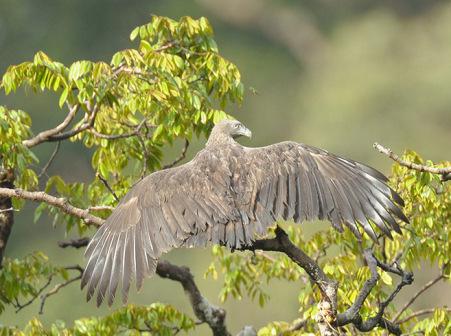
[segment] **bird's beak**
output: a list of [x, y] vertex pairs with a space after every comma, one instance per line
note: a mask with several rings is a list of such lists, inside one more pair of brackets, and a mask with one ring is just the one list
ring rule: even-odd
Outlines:
[[252, 136], [252, 132], [248, 129], [245, 127], [243, 127], [242, 131], [241, 129], [241, 134], [246, 137], [251, 138]]

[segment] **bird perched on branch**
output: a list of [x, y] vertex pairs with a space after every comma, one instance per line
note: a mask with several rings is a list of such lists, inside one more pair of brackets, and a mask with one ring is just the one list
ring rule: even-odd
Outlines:
[[121, 283], [122, 299], [126, 302], [132, 278], [136, 280], [138, 290], [142, 285], [144, 278], [155, 273], [158, 260], [162, 254], [179, 247], [204, 247], [209, 244], [221, 244], [233, 249], [252, 245], [254, 239], [265, 234], [268, 227], [279, 219], [301, 221], [317, 219], [329, 220], [337, 230], [342, 231], [344, 224], [361, 240], [361, 228], [376, 242], [377, 236], [375, 229], [390, 237], [392, 230], [402, 233], [396, 219], [408, 222], [400, 208], [404, 205], [401, 197], [386, 184], [387, 178], [376, 170], [365, 165], [308, 145], [292, 142], [283, 142], [260, 148], [247, 148], [234, 141], [241, 136], [251, 137], [251, 133], [241, 122], [233, 120], [224, 120], [215, 125], [205, 146], [191, 161], [180, 166], [152, 173], [136, 184], [132, 188], [93, 237], [85, 253], [88, 260], [82, 279], [82, 288], [88, 286], [88, 300], [97, 292], [97, 306], [107, 297], [110, 306], [113, 302], [117, 288]]

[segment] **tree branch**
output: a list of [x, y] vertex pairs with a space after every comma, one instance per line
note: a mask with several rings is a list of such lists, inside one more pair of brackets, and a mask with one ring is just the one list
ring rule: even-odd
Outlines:
[[59, 141], [58, 141], [54, 150], [49, 159], [45, 165], [42, 169], [39, 175], [38, 174], [38, 178], [41, 178], [46, 172], [55, 158], [59, 150], [61, 142]]
[[79, 108], [79, 104], [71, 105], [67, 104], [69, 108], [69, 111], [63, 122], [51, 129], [41, 132], [31, 139], [25, 140], [21, 143], [27, 147], [30, 148], [35, 146], [41, 143], [46, 141], [64, 130], [68, 126], [75, 116]]
[[323, 299], [318, 305], [319, 311], [316, 317], [316, 321], [322, 335], [338, 335], [338, 332], [333, 325], [336, 319], [337, 296], [338, 286], [338, 282], [328, 278], [316, 262], [291, 242], [287, 234], [280, 227], [276, 227], [275, 231], [276, 237], [271, 239], [256, 240], [251, 246], [242, 247], [243, 250], [259, 250], [283, 252], [293, 261], [306, 271], [310, 278], [320, 289]]
[[[404, 305], [395, 316], [392, 320], [393, 322], [397, 322], [405, 310], [410, 307], [419, 296], [437, 283], [441, 280], [445, 278], [443, 272], [440, 274], [435, 278], [431, 280], [427, 283], [417, 292], [413, 295], [409, 301], [404, 304]], [[403, 322], [399, 322], [397, 323], [401, 323]]]
[[335, 281], [328, 278], [316, 262], [291, 242], [287, 234], [278, 226], [275, 231], [276, 237], [271, 239], [256, 240], [253, 245], [242, 248], [242, 249], [251, 251], [258, 250], [283, 252], [308, 273], [310, 277], [319, 288], [323, 295], [327, 299], [334, 309], [336, 309], [336, 294], [338, 283]]
[[[365, 283], [352, 306], [346, 311], [338, 315], [337, 322], [338, 327], [351, 323], [360, 331], [365, 332], [372, 330], [377, 326], [383, 328], [396, 335], [401, 335], [402, 331], [397, 323], [389, 321], [383, 317], [386, 308], [393, 300], [402, 288], [406, 285], [410, 285], [413, 281], [413, 277], [412, 273], [403, 271], [401, 268], [396, 268], [385, 264], [379, 261], [369, 248], [364, 251], [364, 257], [371, 272], [371, 277]], [[366, 320], [363, 320], [359, 313], [361, 307], [369, 294], [376, 284], [379, 278], [377, 271], [378, 266], [384, 270], [401, 276], [402, 278], [400, 282], [387, 299], [381, 303], [380, 303], [378, 311], [375, 316], [371, 317]]]
[[188, 147], [189, 147], [189, 141], [186, 139], [185, 138], [185, 143], [181, 153], [174, 161], [169, 164], [165, 165], [162, 169], [166, 169], [174, 167], [174, 166], [184, 159], [185, 159]]
[[445, 306], [445, 307], [440, 308], [436, 308], [424, 309], [414, 312], [410, 315], [402, 319], [397, 322], [398, 324], [402, 324], [414, 318], [425, 315], [433, 313], [438, 309], [443, 309], [447, 312], [451, 312], [451, 308]]
[[33, 192], [19, 189], [0, 188], [0, 197], [12, 197], [24, 199], [34, 201], [40, 202], [44, 202], [50, 205], [54, 206], [58, 208], [67, 214], [80, 218], [84, 220], [86, 224], [91, 225], [99, 226], [105, 221], [101, 218], [90, 214], [88, 210], [83, 209], [73, 206], [64, 198], [59, 198], [48, 194], [42, 191]]
[[59, 290], [76, 281], [81, 279], [83, 272], [83, 268], [78, 265], [74, 266], [70, 266], [65, 268], [68, 270], [76, 270], [80, 272], [77, 276], [70, 278], [64, 282], [58, 284], [45, 294], [44, 293], [41, 297], [41, 302], [39, 312], [39, 314], [43, 314], [44, 306], [46, 301], [50, 296], [54, 295], [59, 292]]
[[82, 238], [75, 239], [71, 239], [66, 241], [58, 241], [58, 246], [62, 248], [71, 247], [73, 247], [77, 249], [83, 247], [87, 246], [89, 244], [90, 238], [86, 237], [82, 237]]
[[119, 198], [118, 197], [114, 191], [111, 187], [108, 182], [100, 173], [101, 172], [97, 172], [96, 175], [96, 176], [104, 185], [112, 195], [117, 202], [119, 202]]
[[446, 167], [440, 168], [436, 167], [432, 167], [411, 162], [406, 161], [402, 159], [390, 149], [383, 146], [377, 143], [373, 143], [373, 147], [381, 153], [386, 155], [393, 160], [399, 164], [404, 167], [422, 172], [427, 172], [441, 175], [442, 181], [451, 180], [451, 167]]
[[225, 310], [219, 307], [215, 306], [208, 302], [206, 298], [202, 296], [194, 280], [194, 278], [189, 269], [190, 268], [173, 265], [166, 261], [160, 260], [157, 266], [156, 273], [161, 277], [170, 279], [179, 282], [188, 296], [192, 307], [197, 318], [201, 321], [205, 322], [209, 325], [215, 336], [229, 336], [230, 334], [227, 330], [225, 323], [225, 318], [226, 314]]

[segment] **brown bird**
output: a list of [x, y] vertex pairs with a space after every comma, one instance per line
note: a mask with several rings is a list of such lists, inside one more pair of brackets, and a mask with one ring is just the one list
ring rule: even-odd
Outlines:
[[251, 132], [238, 121], [224, 120], [214, 126], [206, 145], [191, 161], [180, 166], [152, 173], [136, 184], [120, 202], [111, 215], [96, 233], [87, 248], [85, 255], [88, 261], [82, 280], [82, 288], [88, 286], [87, 299], [91, 299], [97, 287], [97, 306], [107, 297], [109, 306], [113, 303], [118, 284], [121, 283], [123, 301], [126, 302], [131, 281], [135, 278], [138, 290], [142, 285], [144, 277], [154, 275], [158, 260], [162, 254], [176, 247], [204, 247], [208, 244], [221, 244], [233, 249], [251, 245], [254, 239], [265, 234], [268, 227], [279, 219], [299, 221], [327, 218], [338, 231], [343, 231], [343, 224], [350, 228], [357, 238], [361, 239], [361, 228], [376, 242], [375, 227], [390, 238], [392, 230], [402, 233], [396, 219], [408, 222], [400, 208], [404, 205], [401, 197], [387, 185], [387, 178], [376, 170], [358, 162], [340, 157], [321, 149], [294, 142], [283, 142], [260, 148], [247, 148], [234, 141], [239, 136], [251, 137]]

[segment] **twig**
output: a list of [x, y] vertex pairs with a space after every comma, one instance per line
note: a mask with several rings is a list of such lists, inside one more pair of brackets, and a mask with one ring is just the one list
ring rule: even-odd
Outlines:
[[54, 274], [51, 274], [48, 279], [44, 286], [40, 288], [36, 294], [28, 301], [24, 304], [19, 304], [19, 303], [16, 299], [16, 313], [33, 303], [39, 296], [50, 284], [53, 278]]
[[445, 307], [440, 308], [436, 308], [424, 309], [414, 312], [410, 315], [402, 319], [397, 322], [398, 324], [402, 324], [414, 318], [424, 315], [430, 314], [435, 312], [435, 310], [440, 309], [444, 310], [447, 312], [451, 312], [451, 308], [445, 306]]
[[201, 321], [205, 322], [209, 325], [215, 336], [229, 336], [230, 334], [227, 330], [225, 323], [226, 312], [221, 308], [211, 304], [207, 300], [200, 292], [189, 269], [190, 268], [173, 265], [166, 261], [160, 260], [157, 265], [156, 273], [161, 277], [170, 279], [179, 282], [188, 296], [192, 307], [197, 318]]
[[80, 273], [76, 276], [67, 280], [67, 281], [58, 284], [52, 289], [45, 294], [41, 296], [41, 302], [39, 312], [39, 314], [43, 314], [43, 311], [45, 303], [48, 298], [49, 297], [56, 294], [59, 290], [68, 285], [80, 279], [81, 279], [83, 270], [80, 266], [76, 267], [69, 267], [65, 269], [78, 270], [79, 272]]
[[113, 206], [103, 205], [99, 205], [101, 206], [92, 206], [88, 208], [88, 211], [92, 212], [95, 211], [103, 211], [107, 210], [111, 211], [115, 209], [114, 208]]
[[76, 104], [72, 106], [68, 104], [69, 112], [63, 122], [51, 129], [41, 132], [31, 139], [25, 140], [21, 143], [27, 147], [30, 148], [35, 146], [43, 142], [48, 141], [48, 139], [56, 135], [64, 130], [70, 123], [73, 119], [80, 106]]
[[127, 133], [117, 134], [107, 134], [101, 133], [97, 131], [93, 128], [89, 128], [88, 131], [97, 137], [110, 140], [114, 140], [127, 138], [135, 136], [139, 136], [140, 132], [142, 128], [146, 123], [146, 119], [143, 119], [139, 124], [134, 127], [133, 131]]
[[58, 241], [58, 246], [62, 248], [71, 247], [73, 247], [77, 249], [83, 247], [87, 246], [89, 244], [90, 238], [86, 237], [82, 237], [82, 238], [75, 239], [71, 239], [67, 241]]
[[12, 207], [5, 209], [0, 209], [0, 213], [9, 212], [18, 211], [20, 210], [15, 209]]
[[410, 307], [419, 296], [430, 288], [441, 280], [445, 278], [443, 272], [435, 278], [431, 280], [427, 283], [417, 292], [413, 295], [409, 301], [404, 304], [404, 305], [394, 317], [392, 320], [393, 322], [397, 322], [405, 310]]
[[56, 207], [60, 209], [67, 214], [80, 218], [84, 220], [86, 224], [91, 225], [99, 226], [105, 221], [101, 218], [90, 214], [88, 210], [84, 209], [78, 208], [68, 203], [68, 201], [64, 198], [60, 198], [53, 196], [41, 191], [32, 192], [17, 188], [15, 189], [4, 188], [0, 188], [0, 196], [17, 198], [40, 202], [44, 202], [48, 204]]
[[185, 159], [186, 155], [189, 146], [189, 142], [186, 138], [185, 141], [185, 143], [181, 153], [174, 161], [169, 164], [163, 166], [162, 170], [174, 167], [177, 164], [184, 159]]
[[59, 150], [61, 142], [59, 141], [58, 141], [54, 150], [49, 159], [45, 165], [42, 169], [39, 175], [38, 174], [38, 178], [41, 178], [46, 172], [55, 158]]
[[390, 149], [383, 146], [377, 143], [373, 143], [373, 147], [381, 153], [386, 155], [393, 160], [398, 163], [402, 166], [422, 172], [427, 172], [440, 175], [443, 181], [451, 180], [451, 167], [445, 167], [441, 168], [437, 167], [432, 167], [411, 162], [406, 161], [402, 159]]
[[97, 172], [96, 175], [97, 179], [98, 177], [99, 179], [109, 191], [113, 196], [117, 202], [119, 202], [119, 198], [118, 197], [111, 187], [108, 182], [100, 173], [101, 172]]

